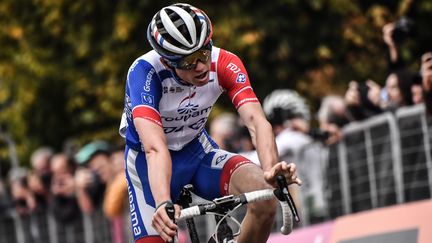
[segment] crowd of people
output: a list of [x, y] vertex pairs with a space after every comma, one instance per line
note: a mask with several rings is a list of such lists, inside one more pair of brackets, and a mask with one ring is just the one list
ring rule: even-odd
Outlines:
[[318, 112], [318, 118], [321, 129], [329, 132], [330, 136], [326, 143], [331, 144], [338, 142], [342, 137], [341, 128], [345, 125], [354, 121], [360, 121], [388, 111], [393, 112], [399, 108], [424, 103], [429, 114], [431, 114], [432, 102], [431, 103], [432, 91], [431, 87], [432, 81], [432, 52], [424, 52], [419, 61], [419, 70], [412, 70], [401, 60], [399, 52], [399, 46], [407, 34], [403, 32], [408, 30], [401, 29], [401, 22], [408, 21], [403, 18], [399, 21], [387, 24], [383, 28], [383, 39], [389, 50], [389, 71], [383, 88], [371, 78], [364, 82], [350, 81], [345, 95], [329, 95], [322, 100], [321, 106]]
[[[85, 145], [75, 153], [71, 154], [67, 152], [56, 152], [48, 147], [41, 147], [33, 152], [30, 159], [30, 168], [12, 168], [8, 175], [7, 182], [4, 182], [0, 190], [1, 208], [0, 212], [3, 217], [13, 216], [21, 218], [31, 217], [40, 214], [52, 213], [58, 225], [65, 225], [77, 223], [82, 225], [82, 215], [90, 216], [101, 210], [110, 225], [112, 234], [110, 237], [120, 239], [114, 242], [122, 242], [126, 235], [122, 232], [124, 224], [128, 225], [129, 221], [124, 218], [125, 213], [128, 209], [127, 198], [127, 187], [124, 169], [124, 147], [115, 148], [104, 141], [94, 141]], [[4, 184], [8, 184], [9, 190], [4, 189]], [[17, 215], [6, 215], [12, 212]]]

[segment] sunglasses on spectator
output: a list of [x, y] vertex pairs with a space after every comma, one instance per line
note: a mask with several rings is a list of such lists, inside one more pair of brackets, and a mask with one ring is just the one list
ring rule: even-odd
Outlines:
[[211, 40], [206, 46], [204, 46], [200, 49], [189, 55], [182, 58], [178, 61], [174, 62], [169, 61], [169, 64], [173, 67], [177, 69], [186, 70], [191, 70], [195, 68], [196, 68], [198, 61], [205, 63], [208, 61], [211, 56], [212, 42], [211, 44]]

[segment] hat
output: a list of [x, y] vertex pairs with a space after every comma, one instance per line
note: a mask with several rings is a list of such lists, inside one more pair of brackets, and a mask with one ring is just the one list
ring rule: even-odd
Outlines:
[[79, 150], [75, 156], [75, 159], [78, 165], [85, 165], [95, 154], [100, 153], [109, 153], [109, 146], [106, 142], [102, 141], [95, 141], [88, 144], [87, 144]]

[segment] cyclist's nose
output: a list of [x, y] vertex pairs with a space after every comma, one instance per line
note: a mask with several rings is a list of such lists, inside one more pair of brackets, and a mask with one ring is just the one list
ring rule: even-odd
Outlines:
[[194, 70], [197, 71], [201, 71], [206, 68], [206, 63], [202, 61], [199, 59], [196, 61], [196, 66]]

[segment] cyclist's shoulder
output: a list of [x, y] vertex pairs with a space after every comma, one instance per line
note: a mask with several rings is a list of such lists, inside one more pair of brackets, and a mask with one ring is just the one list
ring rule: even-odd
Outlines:
[[232, 52], [222, 48], [213, 46], [212, 53], [216, 54], [217, 57], [219, 61], [222, 60], [227, 60], [235, 58], [238, 59], [240, 58], [235, 54]]
[[212, 52], [216, 52], [217, 53], [212, 53], [212, 55], [217, 55], [215, 59], [217, 60], [216, 63], [216, 72], [220, 75], [224, 76], [226, 75], [231, 76], [229, 75], [233, 73], [237, 74], [241, 72], [245, 71], [244, 68], [242, 60], [235, 54], [225, 49], [219, 48], [213, 48]]
[[152, 72], [156, 71], [158, 72], [163, 69], [165, 68], [161, 61], [160, 60], [160, 56], [156, 51], [152, 50], [142, 55], [135, 59], [133, 63], [131, 65], [128, 71], [129, 74], [133, 72]]

